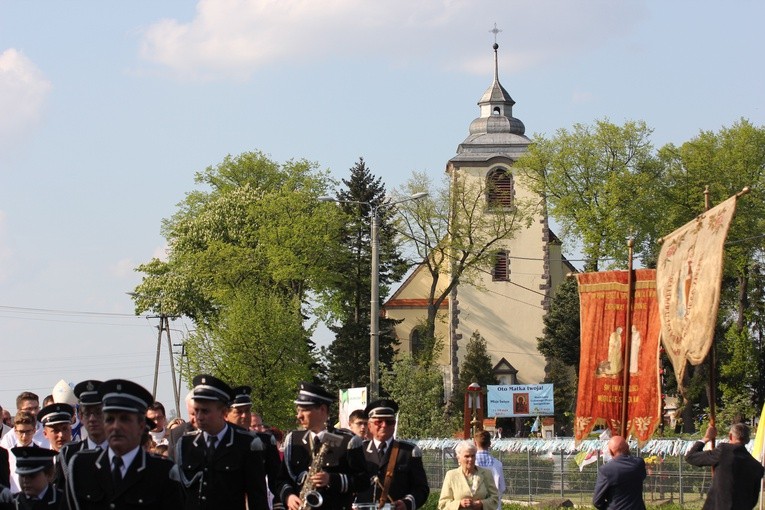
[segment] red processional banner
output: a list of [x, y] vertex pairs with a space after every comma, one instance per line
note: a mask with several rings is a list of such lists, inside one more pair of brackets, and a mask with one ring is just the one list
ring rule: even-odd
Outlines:
[[579, 286], [581, 333], [579, 380], [574, 432], [577, 443], [586, 438], [596, 425], [606, 425], [614, 436], [620, 433], [623, 396], [624, 369], [629, 371], [627, 418], [627, 431], [641, 443], [647, 441], [661, 421], [661, 407], [659, 369], [659, 342], [660, 326], [656, 287], [656, 271], [648, 269], [633, 270], [634, 288], [631, 322], [631, 343], [629, 360], [624, 359], [627, 336], [626, 327], [628, 296], [628, 271], [616, 271], [576, 274]]

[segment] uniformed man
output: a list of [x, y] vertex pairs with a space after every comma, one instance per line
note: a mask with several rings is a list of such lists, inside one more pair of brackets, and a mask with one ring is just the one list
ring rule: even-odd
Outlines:
[[382, 502], [391, 504], [392, 510], [415, 510], [425, 503], [430, 493], [426, 474], [423, 466], [421, 450], [411, 443], [394, 439], [398, 406], [393, 400], [383, 399], [369, 403], [364, 412], [368, 417], [368, 426], [372, 439], [364, 441], [364, 452], [368, 472], [372, 475], [371, 488], [357, 496], [357, 502], [362, 503]]
[[233, 388], [233, 399], [230, 404], [227, 416], [227, 422], [240, 426], [245, 429], [249, 429], [250, 425], [252, 409], [251, 387], [247, 386], [241, 386]]
[[87, 439], [67, 444], [60, 450], [57, 474], [57, 485], [63, 488], [65, 484], [66, 472], [68, 465], [75, 453], [85, 450], [107, 449], [108, 445], [104, 424], [101, 396], [98, 391], [101, 381], [93, 380], [85, 380], [74, 386], [74, 393], [78, 401], [78, 412], [80, 421], [87, 432]]
[[145, 415], [146, 409], [153, 401], [153, 397], [145, 388], [131, 381], [116, 379], [103, 382], [99, 387], [108, 447], [104, 450], [84, 450], [76, 453], [69, 463], [66, 490], [67, 498], [71, 510], [97, 510], [135, 508], [162, 510], [182, 508], [183, 498], [180, 485], [170, 476], [174, 464], [168, 460], [148, 454], [141, 447], [141, 438], [146, 428]]
[[332, 395], [319, 386], [305, 382], [300, 384], [298, 395], [295, 404], [297, 408], [297, 419], [304, 430], [290, 432], [284, 440], [284, 458], [279, 478], [279, 497], [289, 510], [297, 510], [307, 505], [317, 509], [350, 509], [355, 493], [366, 488], [369, 482], [363, 456], [361, 439], [348, 431], [341, 430], [331, 431], [327, 430], [330, 406], [334, 400]]
[[193, 395], [194, 413], [197, 430], [186, 433], [176, 444], [175, 459], [186, 494], [185, 508], [189, 510], [219, 509], [236, 510], [253, 509], [251, 510], [268, 509], [266, 474], [275, 469], [266, 465], [279, 463], [270, 455], [269, 450], [264, 439], [245, 429], [226, 423], [226, 416], [230, 402], [233, 397], [231, 388], [224, 382], [210, 375], [198, 375], [193, 380]]
[[12, 449], [16, 460], [16, 472], [19, 477], [21, 492], [14, 495], [14, 504], [12, 508], [33, 510], [44, 509], [52, 510], [67, 509], [63, 491], [53, 485], [54, 475], [54, 462], [57, 452], [49, 449], [32, 446], [30, 447], [16, 447]]
[[37, 416], [38, 421], [42, 424], [45, 437], [50, 445], [50, 449], [58, 452], [67, 444], [72, 441], [72, 419], [74, 415], [74, 409], [71, 405], [64, 403], [52, 403], [42, 408]]

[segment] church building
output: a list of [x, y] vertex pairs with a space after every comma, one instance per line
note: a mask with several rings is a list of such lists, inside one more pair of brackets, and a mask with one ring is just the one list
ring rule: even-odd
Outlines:
[[[476, 332], [485, 338], [499, 384], [533, 384], [542, 382], [545, 376], [546, 359], [537, 351], [537, 340], [543, 334], [543, 319], [554, 291], [565, 276], [576, 269], [562, 256], [560, 242], [550, 230], [545, 209], [539, 206], [529, 227], [523, 227], [495, 248], [493, 270], [482, 273], [475, 284], [459, 283], [442, 306], [440, 317], [436, 324], [436, 336], [444, 341], [444, 347], [438, 362], [442, 370], [447, 394], [452, 393], [468, 339]], [[514, 173], [513, 163], [527, 151], [531, 141], [526, 136], [524, 123], [512, 116], [515, 102], [499, 81], [497, 58], [498, 44], [494, 43], [494, 76], [491, 84], [479, 101], [479, 117], [471, 122], [467, 138], [458, 146], [456, 155], [448, 161], [445, 171], [451, 176], [459, 176], [480, 185], [485, 191], [485, 215], [513, 208], [515, 201], [535, 201], [541, 204], [541, 197], [525, 187]], [[392, 295], [383, 307], [386, 317], [402, 321], [394, 327], [402, 352], [416, 351], [419, 340], [419, 328], [427, 314], [427, 298], [431, 280], [429, 272], [421, 264]]]

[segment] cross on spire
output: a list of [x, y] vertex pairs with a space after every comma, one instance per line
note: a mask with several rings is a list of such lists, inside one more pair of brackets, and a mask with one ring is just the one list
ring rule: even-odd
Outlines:
[[497, 37], [498, 33], [502, 32], [504, 30], [498, 28], [496, 23], [494, 23], [494, 28], [489, 31], [489, 32], [494, 34], [494, 42], [496, 45], [497, 41]]

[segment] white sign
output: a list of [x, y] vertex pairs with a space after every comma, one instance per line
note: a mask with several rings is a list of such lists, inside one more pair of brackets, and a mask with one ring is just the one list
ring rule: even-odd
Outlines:
[[487, 416], [492, 417], [516, 417], [539, 416], [552, 416], [554, 411], [553, 384], [538, 384], [536, 385], [487, 385], [487, 399], [488, 403]]
[[364, 410], [367, 404], [367, 387], [361, 387], [359, 388], [347, 388], [349, 389], [339, 391], [339, 421], [340, 427], [347, 428], [349, 427], [349, 415], [355, 410], [359, 409]]

